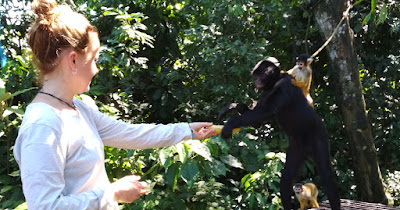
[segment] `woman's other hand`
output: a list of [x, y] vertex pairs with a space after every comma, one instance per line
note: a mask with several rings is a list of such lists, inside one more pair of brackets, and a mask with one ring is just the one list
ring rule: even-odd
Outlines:
[[113, 183], [112, 182], [112, 186], [114, 193], [114, 200], [119, 202], [130, 203], [140, 198], [140, 196], [146, 194], [147, 183], [143, 181], [138, 181], [142, 178], [141, 177], [136, 175], [129, 175], [120, 179]]

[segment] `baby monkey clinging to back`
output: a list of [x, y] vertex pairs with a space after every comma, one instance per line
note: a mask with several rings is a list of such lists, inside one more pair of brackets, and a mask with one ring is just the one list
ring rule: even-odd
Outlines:
[[300, 208], [301, 210], [305, 210], [309, 207], [314, 207], [318, 208], [319, 206], [318, 201], [317, 203], [318, 190], [316, 186], [312, 183], [307, 183], [303, 185], [300, 183], [298, 183], [293, 186], [293, 189], [295, 193], [296, 198], [299, 200], [300, 204]]

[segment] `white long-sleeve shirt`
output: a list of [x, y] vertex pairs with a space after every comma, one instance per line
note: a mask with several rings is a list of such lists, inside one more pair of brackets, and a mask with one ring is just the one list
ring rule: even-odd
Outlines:
[[169, 146], [177, 143], [182, 140], [190, 139], [192, 134], [190, 128], [187, 123], [181, 123], [164, 125], [142, 124], [131, 124], [113, 119], [92, 108], [81, 100], [74, 98], [74, 102], [79, 113], [74, 114], [70, 111], [61, 111], [54, 108], [45, 103], [32, 103], [27, 107], [14, 148], [14, 156], [20, 168], [23, 190], [29, 209], [113, 209], [118, 209], [118, 203], [113, 201], [110, 189], [110, 184], [104, 165], [104, 146], [109, 146], [130, 149], [142, 149]]

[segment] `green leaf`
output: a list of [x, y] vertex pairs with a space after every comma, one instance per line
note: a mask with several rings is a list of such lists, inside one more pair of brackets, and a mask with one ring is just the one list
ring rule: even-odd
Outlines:
[[214, 159], [211, 164], [212, 173], [216, 176], [220, 176], [221, 175], [225, 176], [226, 174], [226, 168], [225, 164], [220, 161]]
[[21, 204], [16, 207], [15, 210], [27, 210], [28, 209], [27, 202], [25, 202]]
[[257, 206], [256, 201], [254, 194], [251, 194], [249, 198], [249, 205], [250, 209], [254, 209], [254, 207], [256, 204]]
[[376, 0], [371, 0], [371, 10], [370, 15], [371, 13], [371, 19], [373, 23], [375, 23], [376, 15]]
[[118, 15], [118, 13], [113, 11], [106, 11], [102, 14], [106, 16], [111, 16]]
[[244, 186], [245, 185], [245, 181], [246, 183], [250, 175], [251, 177], [251, 174], [248, 174], [246, 175], [243, 177], [242, 177], [241, 181], [241, 185]]
[[211, 153], [208, 147], [204, 144], [197, 140], [189, 140], [185, 142], [186, 144], [190, 145], [191, 150], [192, 150], [197, 154], [203, 157], [207, 160], [210, 161], [212, 160]]
[[22, 94], [29, 91], [36, 89], [38, 88], [36, 87], [32, 87], [27, 89], [26, 89], [12, 93], [12, 97], [16, 96], [20, 94]]
[[354, 6], [364, 1], [365, 0], [360, 0], [356, 1], [353, 5]]
[[376, 8], [376, 0], [371, 0], [371, 11], [375, 12]]
[[14, 177], [19, 177], [20, 175], [20, 171], [18, 170], [14, 171], [13, 172], [8, 175]]
[[363, 26], [367, 24], [370, 20], [371, 16], [371, 11], [364, 19], [362, 22], [362, 24]]
[[276, 155], [276, 153], [272, 152], [268, 152], [265, 156], [265, 158], [269, 159], [273, 159]]
[[251, 185], [250, 182], [249, 176], [252, 174], [248, 174], [244, 176], [241, 180], [241, 187], [242, 185], [245, 189], [246, 192], [247, 190], [250, 186]]
[[153, 93], [152, 98], [152, 100], [156, 100], [160, 99], [164, 91], [163, 89], [158, 89]]
[[243, 166], [241, 162], [235, 157], [229, 154], [227, 155], [221, 155], [221, 159], [224, 163], [233, 167], [243, 169]]
[[385, 3], [381, 8], [380, 10], [379, 17], [377, 24], [378, 25], [384, 23], [387, 17], [387, 8]]
[[5, 92], [5, 93], [1, 95], [0, 100], [1, 101], [6, 101], [12, 97], [11, 93], [7, 92]]
[[10, 112], [22, 115], [24, 114], [24, 110], [22, 109], [10, 107], [6, 107], [6, 110], [10, 111]]
[[183, 179], [185, 182], [192, 181], [195, 177], [197, 174], [199, 170], [198, 165], [191, 161], [189, 161], [182, 165], [181, 170], [181, 175]]
[[164, 176], [167, 184], [172, 186], [173, 191], [175, 191], [176, 183], [177, 185], [177, 180], [179, 173], [179, 163], [175, 163], [173, 164], [167, 168], [167, 171]]
[[163, 168], [167, 168], [169, 166], [170, 162], [170, 156], [171, 156], [176, 153], [175, 147], [171, 146], [173, 147], [167, 147], [160, 149], [159, 153], [159, 157], [161, 164], [165, 167]]
[[254, 174], [251, 174], [251, 182], [254, 182], [262, 176], [263, 174], [259, 172], [255, 172]]
[[0, 97], [2, 97], [5, 93], [6, 92], [5, 85], [5, 81], [4, 83], [3, 79], [0, 78]]
[[183, 163], [187, 161], [188, 157], [188, 150], [183, 143], [180, 143], [175, 145], [176, 149], [176, 150], [178, 154], [179, 161]]
[[10, 186], [5, 186], [5, 188], [4, 186], [0, 192], [0, 194], [2, 194], [12, 189], [14, 187]]

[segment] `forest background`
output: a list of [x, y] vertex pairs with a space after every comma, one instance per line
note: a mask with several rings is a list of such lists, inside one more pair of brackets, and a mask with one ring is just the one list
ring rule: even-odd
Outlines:
[[[287, 70], [294, 65], [296, 56], [302, 53], [313, 53], [326, 41], [316, 16], [321, 10], [321, 4], [329, 5], [340, 14], [345, 10], [340, 0], [224, 0], [134, 0], [68, 0], [61, 1], [84, 13], [99, 30], [102, 48], [98, 66], [101, 72], [94, 78], [89, 95], [94, 99], [102, 112], [124, 121], [136, 123], [159, 123], [205, 121], [224, 124], [216, 119], [219, 110], [231, 102], [251, 103], [258, 97], [249, 72], [258, 61], [269, 56], [275, 56], [280, 62], [282, 69]], [[130, 174], [140, 175], [150, 184], [149, 193], [131, 204], [120, 204], [123, 209], [228, 209], [280, 209], [279, 188], [280, 172], [285, 161], [285, 151], [288, 141], [285, 135], [275, 122], [271, 121], [260, 129], [246, 128], [231, 139], [224, 140], [217, 136], [201, 141], [186, 141], [170, 147], [144, 150], [129, 150], [106, 147], [106, 167], [111, 180]], [[400, 4], [392, 0], [353, 1], [348, 20], [353, 44], [345, 47], [354, 49], [358, 75], [356, 79], [361, 82], [362, 100], [356, 102], [364, 106], [369, 120], [367, 126], [373, 140], [371, 147], [378, 158], [371, 160], [380, 166], [376, 172], [381, 177], [382, 189], [390, 205], [400, 207], [400, 111], [399, 107], [400, 91]], [[12, 149], [25, 108], [38, 91], [37, 71], [30, 61], [31, 55], [27, 46], [26, 36], [29, 25], [34, 18], [29, 6], [31, 1], [1, 0], [0, 11], [1, 72], [0, 85], [0, 209], [25, 209], [26, 204], [22, 193], [18, 167], [13, 158]], [[311, 93], [315, 103], [315, 110], [323, 118], [329, 134], [333, 169], [336, 175], [341, 197], [349, 199], [373, 201], [363, 195], [363, 191], [368, 191], [368, 186], [358, 182], [355, 175], [362, 165], [358, 164], [350, 142], [351, 137], [346, 129], [345, 116], [343, 110], [349, 105], [338, 101], [342, 70], [333, 64], [331, 48], [338, 43], [333, 41], [314, 59]], [[299, 176], [299, 182], [315, 182], [320, 190], [319, 201], [327, 200], [313, 163], [307, 161]]]

